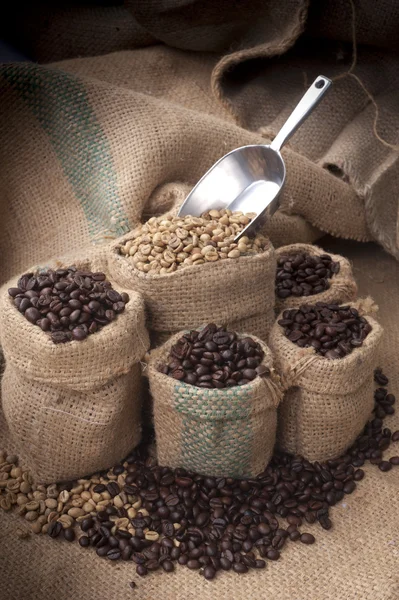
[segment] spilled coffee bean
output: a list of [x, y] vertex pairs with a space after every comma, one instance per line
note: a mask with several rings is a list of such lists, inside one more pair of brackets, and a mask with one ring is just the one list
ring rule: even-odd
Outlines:
[[106, 279], [105, 273], [79, 270], [75, 267], [62, 269], [41, 271], [37, 273], [27, 273], [19, 279], [16, 288], [10, 288], [8, 292], [17, 308], [29, 322], [38, 326], [44, 331], [49, 333], [53, 342], [57, 344], [73, 340], [82, 341], [114, 320], [118, 314], [124, 311], [125, 305], [129, 300], [129, 296], [125, 293], [119, 294]]
[[[331, 507], [341, 502], [347, 494], [354, 493], [366, 474], [362, 467], [368, 460], [384, 473], [399, 464], [399, 456], [384, 461], [384, 453], [393, 441], [399, 441], [399, 432], [393, 432], [384, 425], [385, 411], [382, 417], [377, 417], [377, 411], [384, 406], [393, 408], [396, 399], [379, 382], [380, 387], [375, 390], [375, 415], [345, 454], [333, 460], [313, 463], [299, 456], [276, 452], [267, 468], [256, 477], [250, 479], [216, 478], [158, 465], [145, 444], [138, 447], [121, 463], [110, 470], [83, 481], [60, 485], [60, 490], [47, 488], [49, 497], [68, 499], [68, 495], [92, 494], [97, 502], [107, 501], [90, 514], [77, 518], [82, 532], [78, 542], [82, 548], [89, 548], [104, 560], [133, 562], [140, 578], [160, 569], [167, 573], [173, 571], [176, 563], [198, 572], [205, 578], [212, 581], [221, 570], [244, 574], [253, 569], [264, 569], [269, 561], [279, 561], [286, 545], [292, 543], [317, 546], [317, 536], [307, 530], [309, 524], [319, 524], [322, 529], [330, 530], [333, 524], [330, 518]], [[57, 522], [53, 521], [44, 526], [51, 537], [73, 541], [73, 530], [67, 526], [61, 534], [61, 520], [67, 515], [62, 515]], [[17, 463], [16, 457], [8, 457], [0, 451], [0, 458]], [[8, 490], [0, 488], [0, 499], [6, 500]], [[379, 381], [389, 382], [380, 372]]]
[[289, 309], [284, 311], [282, 317], [278, 322], [283, 329], [286, 337], [301, 348], [308, 347], [313, 347], [317, 353], [322, 355], [329, 359], [335, 359], [342, 358], [349, 354], [357, 347], [362, 346], [365, 338], [372, 329], [366, 318], [362, 317], [355, 308], [348, 306], [341, 306], [318, 302], [314, 305], [303, 305], [298, 309]]
[[168, 364], [160, 368], [161, 372], [185, 383], [207, 389], [216, 388], [220, 389], [244, 385], [255, 379], [259, 375], [266, 375], [270, 373], [267, 367], [261, 365], [264, 355], [261, 345], [249, 337], [239, 338], [235, 332], [229, 332], [223, 327], [218, 327], [213, 322], [199, 331], [194, 330], [182, 336], [171, 348]]
[[305, 253], [281, 255], [277, 262], [276, 285], [276, 296], [283, 299], [292, 296], [309, 296], [320, 293], [330, 288], [330, 280], [334, 274], [338, 274], [340, 269], [340, 263], [332, 260], [331, 256], [324, 254], [317, 256], [311, 256]]

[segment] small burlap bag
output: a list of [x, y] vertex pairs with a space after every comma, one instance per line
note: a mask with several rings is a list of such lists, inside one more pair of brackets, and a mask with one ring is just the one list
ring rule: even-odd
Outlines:
[[271, 370], [271, 375], [257, 378], [248, 384], [227, 389], [204, 389], [181, 382], [159, 372], [158, 368], [167, 361], [171, 347], [184, 334], [180, 331], [161, 347], [151, 352], [148, 369], [150, 388], [154, 403], [154, 414], [158, 461], [163, 465], [183, 468], [211, 476], [236, 477], [254, 476], [264, 469], [271, 457], [275, 442], [277, 419], [277, 407], [281, 397], [279, 381], [274, 372], [272, 355], [268, 347], [258, 339], [253, 337], [261, 346], [264, 352], [263, 364]]
[[[279, 313], [282, 309], [290, 308], [298, 308], [303, 304], [321, 302], [339, 304], [354, 300], [357, 294], [357, 285], [353, 276], [351, 264], [347, 259], [339, 255], [329, 253], [333, 261], [340, 263], [340, 269], [338, 273], [333, 275], [330, 281], [330, 287], [323, 292], [310, 296], [290, 296], [284, 299], [276, 297], [276, 307]], [[276, 257], [277, 261], [282, 255], [294, 255], [298, 253], [305, 253], [311, 256], [318, 256], [326, 253], [323, 249], [313, 245], [299, 243], [281, 247], [276, 252]]]
[[[130, 299], [123, 313], [114, 321], [82, 342], [74, 341], [57, 345], [37, 326], [30, 323], [17, 311], [4, 286], [0, 298], [0, 336], [6, 364], [1, 386], [3, 411], [21, 459], [33, 472], [37, 480], [45, 483], [82, 477], [95, 471], [104, 469], [118, 462], [140, 441], [141, 433], [140, 413], [141, 407], [141, 366], [139, 362], [150, 345], [145, 325], [143, 300], [139, 294], [130, 292]], [[6, 287], [16, 286], [16, 279]]]
[[299, 454], [312, 461], [331, 459], [343, 453], [351, 444], [361, 431], [371, 414], [374, 404], [374, 395], [373, 372], [377, 365], [377, 352], [383, 329], [375, 319], [367, 315], [367, 320], [373, 328], [360, 348], [355, 348], [352, 353], [342, 359], [330, 360], [318, 355], [310, 348], [301, 348], [286, 338], [281, 327], [277, 323], [273, 326], [269, 341], [276, 368], [281, 377], [286, 392], [279, 408], [278, 422], [277, 443], [282, 450], [295, 454]]
[[274, 319], [274, 281], [276, 264], [274, 247], [270, 244], [262, 253], [249, 256], [242, 256], [237, 259], [228, 259], [185, 268], [163, 275], [152, 275], [137, 270], [131, 262], [119, 253], [120, 246], [133, 237], [134, 232], [130, 232], [111, 245], [108, 264], [111, 279], [128, 290], [137, 290], [144, 296], [147, 315], [147, 326], [150, 331], [153, 346], [162, 343], [171, 335], [184, 329], [192, 329], [210, 322], [216, 322], [237, 331], [245, 331], [266, 341]]

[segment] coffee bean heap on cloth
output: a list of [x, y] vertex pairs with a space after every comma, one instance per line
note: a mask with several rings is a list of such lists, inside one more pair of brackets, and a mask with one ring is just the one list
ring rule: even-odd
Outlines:
[[[394, 413], [395, 396], [385, 390], [389, 379], [377, 368], [374, 381], [380, 386], [375, 392], [375, 415], [345, 454], [333, 460], [312, 463], [302, 457], [277, 452], [264, 472], [251, 479], [214, 478], [157, 465], [146, 444], [137, 447], [124, 461], [108, 471], [73, 482], [47, 486], [35, 485], [29, 471], [17, 466], [18, 459], [0, 450], [0, 507], [8, 511], [17, 505], [17, 511], [35, 533], [46, 533], [52, 538], [72, 542], [77, 538], [76, 521], [80, 526], [79, 544], [83, 548], [92, 548], [97, 555], [111, 561], [123, 560], [135, 563], [137, 575], [143, 576], [159, 569], [169, 572], [174, 570], [176, 562], [200, 573], [207, 579], [213, 579], [218, 571], [233, 571], [241, 575], [252, 569], [264, 569], [269, 561], [279, 560], [284, 545], [291, 542], [301, 542], [308, 545], [316, 541], [315, 535], [306, 530], [308, 524], [318, 523], [325, 530], [331, 529], [330, 508], [341, 501], [345, 495], [353, 493], [366, 474], [361, 467], [368, 461], [384, 473], [399, 465], [399, 455], [384, 461], [383, 455], [393, 442], [399, 442], [399, 431], [392, 432], [384, 424], [385, 415]], [[15, 532], [20, 538], [29, 537], [29, 530], [20, 528]]]
[[74, 266], [63, 269], [41, 271], [37, 274], [28, 273], [20, 277], [16, 288], [10, 288], [8, 292], [17, 308], [31, 323], [39, 326], [43, 331], [51, 333], [51, 338], [54, 343], [63, 343], [72, 340], [82, 341], [115, 319], [119, 313], [123, 312], [130, 297], [125, 293], [119, 294], [106, 279], [105, 274], [100, 272], [93, 273], [89, 271], [79, 270]]
[[269, 374], [269, 369], [261, 364], [264, 354], [259, 344], [249, 337], [239, 339], [236, 333], [227, 331], [224, 327], [218, 327], [212, 323], [206, 326], [200, 331], [193, 330], [183, 335], [171, 348], [168, 364], [161, 367], [160, 371], [180, 381], [203, 388], [225, 388], [244, 385], [253, 380], [256, 376]]
[[338, 274], [340, 267], [340, 263], [334, 262], [330, 256], [326, 254], [318, 256], [311, 256], [305, 253], [299, 253], [295, 255], [290, 254], [280, 256], [277, 262], [276, 285], [276, 296], [283, 299], [292, 296], [309, 296], [320, 293], [326, 290], [331, 286], [329, 281], [334, 274]]
[[283, 312], [282, 317], [278, 322], [284, 329], [285, 336], [300, 347], [313, 347], [317, 353], [322, 355], [329, 359], [335, 359], [342, 358], [351, 353], [354, 348], [362, 346], [364, 340], [372, 328], [366, 319], [358, 314], [357, 309], [349, 306], [341, 306], [319, 302], [314, 305], [304, 305], [297, 309], [288, 309]]
[[182, 217], [172, 216], [153, 217], [133, 232], [133, 237], [120, 247], [120, 253], [128, 258], [138, 270], [155, 275], [170, 273], [189, 266], [198, 265], [225, 259], [231, 259], [255, 254], [263, 251], [270, 244], [265, 237], [258, 235], [254, 239], [243, 236], [238, 242], [234, 242], [234, 238], [250, 221], [254, 214], [252, 213], [245, 215], [241, 212], [232, 212], [226, 208], [222, 210], [211, 210], [200, 217], [186, 216]]

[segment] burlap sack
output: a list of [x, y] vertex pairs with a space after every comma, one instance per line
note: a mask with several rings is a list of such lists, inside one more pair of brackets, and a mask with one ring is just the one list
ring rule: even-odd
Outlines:
[[275, 324], [270, 335], [269, 344], [273, 354], [276, 369], [279, 373], [286, 391], [279, 408], [277, 442], [281, 449], [294, 454], [300, 454], [312, 461], [316, 460], [320, 461], [333, 458], [344, 452], [360, 433], [371, 413], [374, 405], [373, 385], [373, 373], [378, 361], [377, 352], [383, 329], [374, 318], [367, 315], [367, 319], [372, 326], [372, 330], [365, 339], [363, 346], [354, 349], [352, 353], [342, 359], [330, 360], [318, 355], [310, 348], [301, 348], [286, 338], [280, 325]]
[[164, 275], [154, 275], [141, 272], [119, 252], [119, 247], [134, 236], [132, 232], [111, 244], [108, 263], [111, 279], [124, 288], [139, 291], [144, 297], [147, 315], [147, 327], [156, 343], [163, 341], [169, 336], [183, 329], [192, 329], [211, 322], [216, 322], [238, 331], [245, 331], [266, 341], [274, 320], [274, 277], [276, 265], [274, 248], [271, 244], [261, 253], [255, 255], [222, 261], [184, 268]]
[[[323, 292], [310, 296], [303, 296], [299, 297], [293, 296], [283, 299], [276, 296], [276, 307], [279, 312], [287, 308], [298, 308], [303, 304], [320, 302], [340, 304], [356, 299], [357, 289], [356, 281], [353, 276], [352, 269], [349, 261], [342, 256], [334, 254], [330, 254], [333, 261], [340, 263], [340, 270], [338, 274], [334, 274], [330, 281], [330, 287]], [[276, 260], [283, 255], [294, 255], [298, 253], [305, 253], [312, 256], [317, 256], [326, 253], [323, 249], [313, 245], [305, 244], [292, 244], [292, 245], [280, 247], [276, 252]]]
[[159, 464], [175, 467], [180, 467], [211, 476], [230, 477], [254, 476], [265, 468], [271, 456], [274, 447], [277, 421], [277, 409], [281, 396], [278, 380], [274, 372], [272, 355], [268, 347], [254, 336], [255, 341], [260, 343], [265, 354], [263, 364], [271, 369], [271, 375], [266, 377], [258, 377], [247, 385], [226, 389], [202, 389], [176, 380], [159, 372], [158, 368], [167, 361], [171, 347], [184, 334], [180, 331], [161, 347], [151, 352], [148, 369], [150, 388], [154, 403], [155, 431]]
[[[2, 405], [6, 420], [21, 458], [31, 469], [39, 481], [48, 482], [78, 478], [95, 471], [104, 469], [118, 462], [140, 441], [141, 433], [140, 411], [141, 407], [141, 367], [139, 362], [149, 346], [148, 335], [145, 328], [143, 300], [139, 294], [130, 292], [130, 299], [123, 313], [114, 321], [82, 342], [74, 341], [57, 345], [38, 327], [29, 323], [17, 310], [3, 287], [0, 299], [0, 334], [6, 365], [2, 381]], [[9, 286], [15, 286], [17, 279], [9, 282]]]

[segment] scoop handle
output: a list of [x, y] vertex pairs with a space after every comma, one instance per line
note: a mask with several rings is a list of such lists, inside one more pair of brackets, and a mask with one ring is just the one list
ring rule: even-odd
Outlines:
[[270, 145], [270, 147], [278, 152], [286, 142], [295, 132], [311, 113], [318, 104], [332, 83], [330, 79], [321, 75], [316, 78], [316, 79], [304, 95], [279, 132]]

